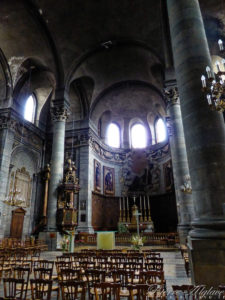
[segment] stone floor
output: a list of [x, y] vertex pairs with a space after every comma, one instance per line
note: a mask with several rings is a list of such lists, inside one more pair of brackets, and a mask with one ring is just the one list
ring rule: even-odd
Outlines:
[[[165, 277], [167, 285], [167, 292], [169, 295], [171, 290], [172, 292], [172, 285], [174, 284], [178, 285], [185, 284], [189, 284], [191, 283], [190, 278], [187, 277], [184, 265], [184, 261], [182, 258], [180, 251], [171, 251], [165, 250], [167, 251], [161, 251], [161, 257], [163, 257], [164, 261], [164, 267]], [[42, 259], [55, 260], [57, 256], [61, 255], [61, 251], [48, 251], [41, 254]], [[0, 296], [3, 296], [3, 287], [1, 282], [0, 287]], [[51, 299], [56, 299], [55, 294], [55, 292]], [[75, 250], [79, 250], [81, 249], [77, 249]], [[170, 299], [172, 298], [167, 298]]]

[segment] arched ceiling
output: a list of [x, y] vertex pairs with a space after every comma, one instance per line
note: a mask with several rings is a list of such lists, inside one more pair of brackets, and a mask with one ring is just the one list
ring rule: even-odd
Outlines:
[[[123, 0], [119, 1], [101, 0], [19, 0], [2, 0], [0, 5], [0, 44], [10, 68], [13, 83], [18, 82], [18, 71], [23, 62], [27, 59], [37, 59], [45, 67], [53, 73], [58, 87], [64, 87], [68, 78], [72, 83], [76, 78], [90, 76], [94, 83], [94, 88], [92, 101], [96, 99], [103, 91], [117, 82], [129, 80], [137, 80], [146, 81], [162, 89], [162, 72], [154, 72], [163, 67], [164, 56], [163, 35], [163, 26], [168, 26], [162, 16], [162, 6], [166, 4], [166, 0]], [[199, 0], [205, 22], [206, 30], [212, 48], [217, 37], [223, 35], [225, 22], [224, 5], [224, 0]], [[113, 46], [108, 47], [104, 42], [113, 41]], [[118, 41], [125, 43], [123, 46], [118, 46]], [[5, 93], [0, 97], [4, 98]], [[129, 41], [126, 46], [125, 41]], [[2, 76], [0, 73], [0, 81]]]

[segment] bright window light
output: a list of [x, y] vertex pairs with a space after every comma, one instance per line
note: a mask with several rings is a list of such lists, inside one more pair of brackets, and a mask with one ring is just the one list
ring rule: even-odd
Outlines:
[[132, 126], [131, 131], [131, 136], [132, 148], [145, 148], [147, 145], [146, 131], [144, 126], [140, 124], [135, 124], [137, 125]]
[[107, 144], [112, 147], [119, 148], [120, 146], [120, 131], [119, 126], [114, 123], [112, 123], [108, 126], [107, 133]]
[[158, 119], [155, 126], [156, 132], [156, 137], [157, 143], [159, 143], [165, 141], [167, 137], [167, 132], [166, 127], [164, 122], [161, 118], [159, 119]]
[[24, 115], [24, 119], [28, 121], [33, 123], [34, 122], [35, 108], [35, 100], [33, 96], [31, 94], [27, 99], [27, 100], [25, 104]]

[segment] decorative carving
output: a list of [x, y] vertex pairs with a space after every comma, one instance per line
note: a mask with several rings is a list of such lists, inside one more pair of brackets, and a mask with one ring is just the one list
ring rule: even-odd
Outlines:
[[61, 106], [55, 106], [51, 108], [51, 112], [52, 120], [55, 121], [66, 121], [68, 119], [69, 113], [68, 109], [63, 106], [63, 105]]
[[16, 120], [11, 119], [10, 117], [2, 116], [0, 119], [0, 129], [8, 129], [15, 130], [16, 126], [18, 125]]
[[167, 105], [169, 105], [178, 104], [179, 102], [179, 95], [177, 87], [169, 87], [164, 90], [165, 94], [166, 102], [167, 100]]
[[188, 194], [192, 194], [192, 190], [191, 183], [190, 175], [185, 175], [184, 177], [184, 181], [183, 185], [180, 186], [180, 189], [183, 193]]

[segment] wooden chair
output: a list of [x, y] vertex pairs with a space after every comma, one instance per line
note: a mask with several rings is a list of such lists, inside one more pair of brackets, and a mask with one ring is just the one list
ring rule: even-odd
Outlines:
[[[34, 278], [37, 279], [47, 280], [51, 280], [53, 279], [52, 276], [52, 272], [53, 272], [52, 268], [35, 268], [34, 271]], [[52, 288], [52, 292], [57, 292], [57, 299], [59, 296], [59, 289], [58, 285], [52, 285], [51, 290]]]
[[85, 294], [86, 290], [85, 285], [86, 287], [85, 282], [81, 281], [79, 281], [69, 280], [65, 282], [63, 281], [59, 283], [60, 285], [61, 292], [62, 296], [62, 300], [77, 300], [78, 298], [82, 300], [85, 300]]
[[31, 284], [31, 292], [32, 300], [37, 300], [35, 299], [42, 300], [49, 300], [51, 299], [52, 285], [52, 280], [40, 279], [32, 279], [30, 280]]
[[[19, 279], [23, 279], [24, 281], [24, 285], [23, 290], [24, 288], [24, 294], [23, 299], [26, 299], [27, 295], [28, 288], [29, 290], [30, 288], [29, 284], [30, 272], [30, 268], [22, 267], [15, 267], [13, 270], [13, 278]], [[18, 288], [17, 286], [19, 292], [21, 288], [19, 285]]]
[[93, 288], [95, 283], [105, 282], [105, 271], [98, 270], [94, 269], [88, 269], [86, 270], [85, 271], [85, 276], [87, 283], [88, 288], [89, 298], [92, 299], [94, 294], [94, 290]]
[[120, 298], [120, 291], [121, 285], [118, 283], [111, 283], [101, 282], [103, 283], [98, 283], [94, 284], [95, 299], [98, 300], [100, 299], [100, 295], [101, 297], [102, 300], [112, 299], [117, 300], [121, 299]]
[[21, 300], [23, 299], [24, 283], [24, 279], [8, 278], [3, 278], [4, 292], [4, 299], [17, 299]]

